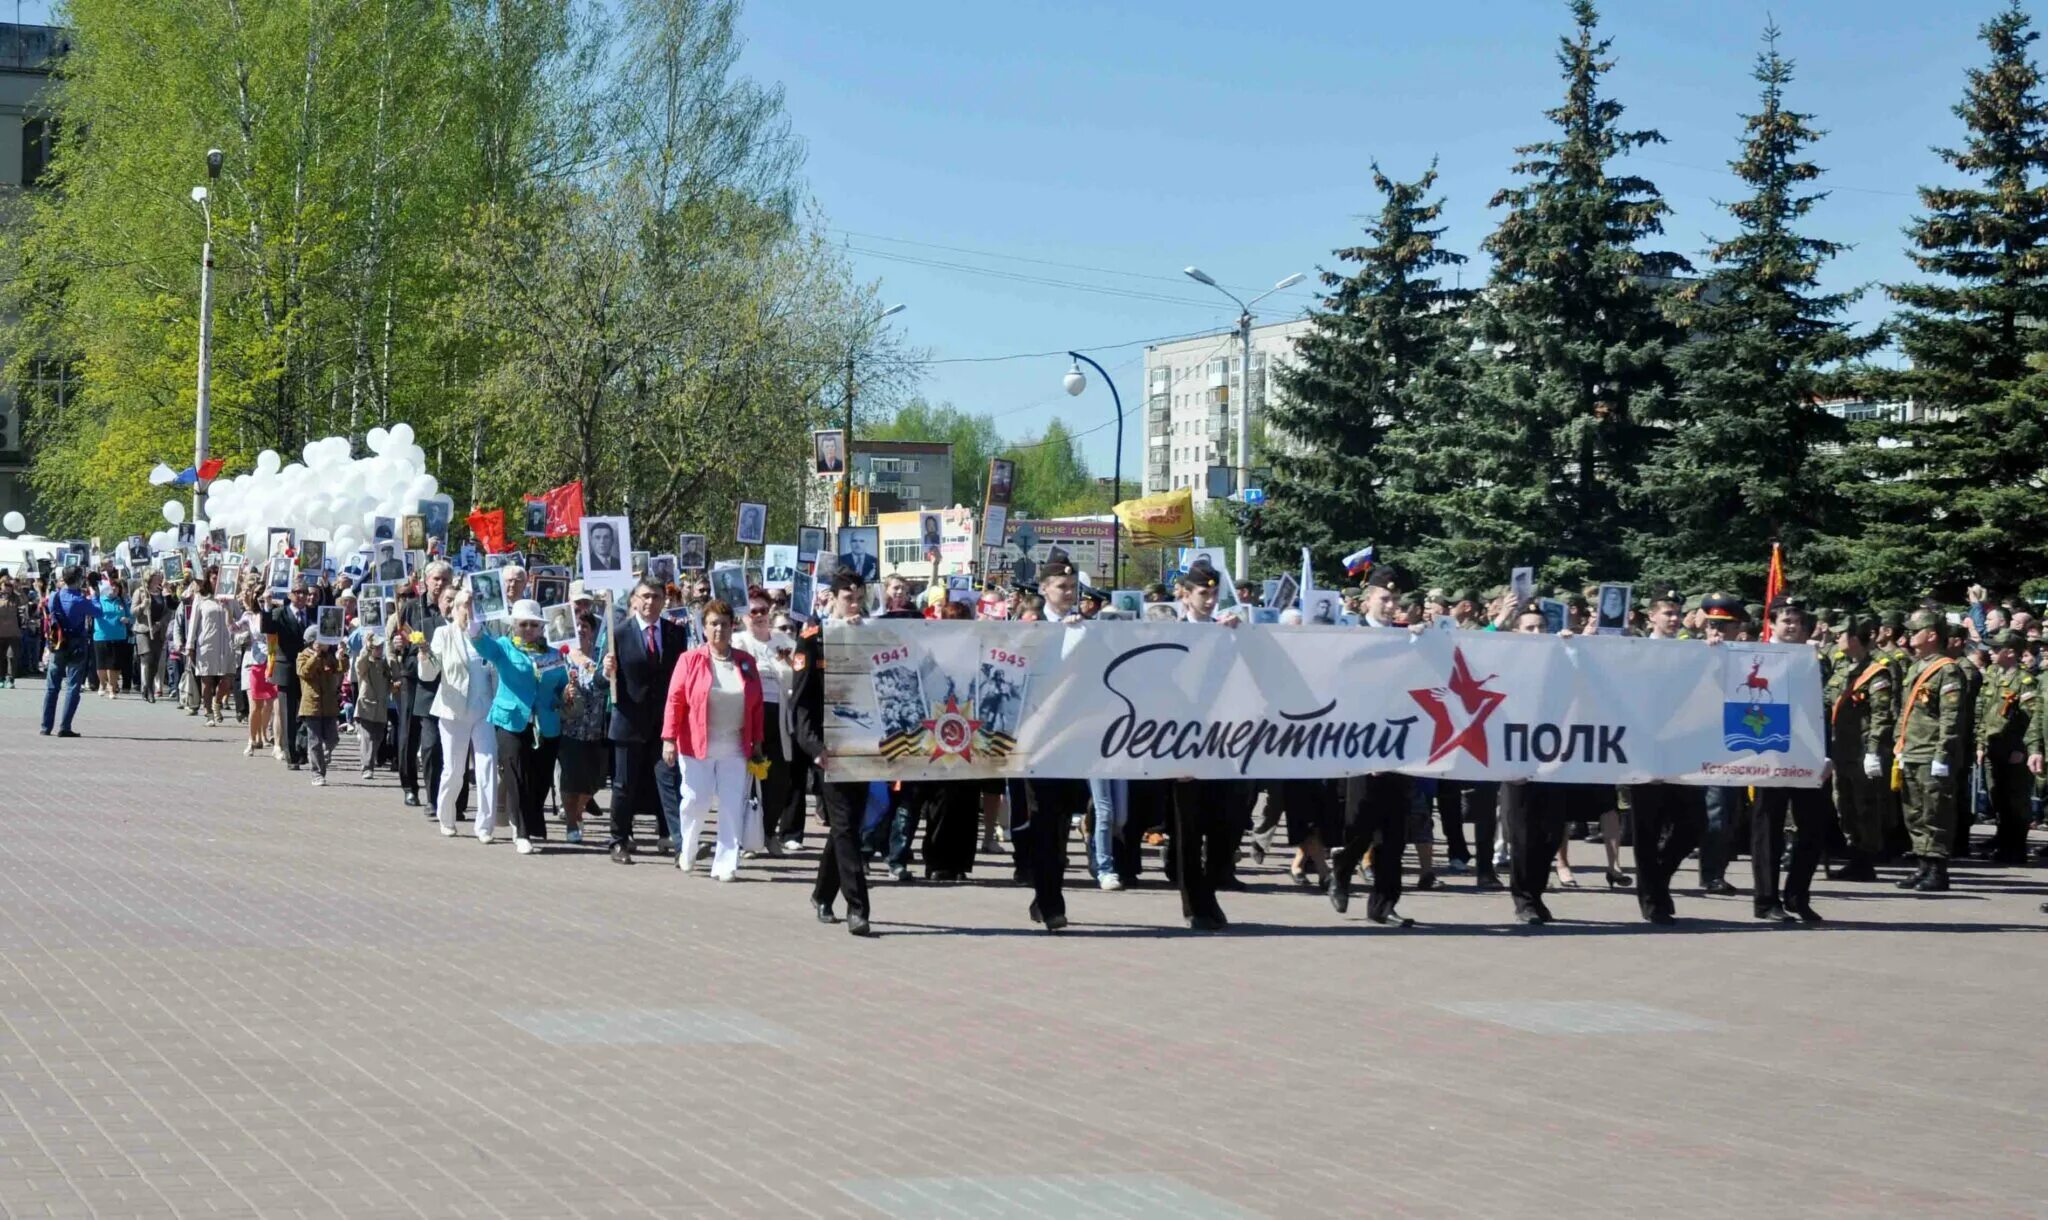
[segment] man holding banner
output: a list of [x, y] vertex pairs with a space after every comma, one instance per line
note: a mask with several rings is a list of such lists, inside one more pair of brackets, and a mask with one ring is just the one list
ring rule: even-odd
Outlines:
[[[811, 902], [819, 923], [838, 923], [832, 904], [843, 891], [846, 899], [848, 931], [854, 936], [872, 937], [865, 869], [860, 843], [861, 819], [866, 806], [867, 783], [824, 780], [820, 785], [820, 804], [827, 823], [827, 840], [822, 849]], [[815, 622], [804, 629], [792, 657], [793, 683], [793, 730], [797, 746], [822, 769], [830, 773], [825, 731], [824, 672], [821, 628]], [[842, 566], [831, 576], [829, 614], [834, 621], [849, 625], [860, 624], [866, 595], [864, 578], [854, 569]]]
[[[1409, 776], [1389, 770], [1348, 777], [1344, 789], [1343, 842], [1331, 856], [1329, 901], [1340, 915], [1348, 910], [1352, 874], [1370, 848], [1372, 853], [1373, 893], [1368, 905], [1368, 918], [1375, 923], [1411, 927], [1414, 921], [1395, 914], [1402, 887], [1401, 865], [1406, 843], [1406, 828], [1413, 791]], [[1374, 567], [1365, 590], [1363, 627], [1370, 629], [1398, 629], [1392, 621], [1400, 583], [1391, 564]]]

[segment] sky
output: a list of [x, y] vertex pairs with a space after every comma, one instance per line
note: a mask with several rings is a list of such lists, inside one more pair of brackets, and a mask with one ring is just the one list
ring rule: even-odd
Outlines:
[[[1143, 341], [1230, 327], [1237, 310], [1225, 297], [1180, 275], [1192, 263], [1248, 297], [1290, 274], [1334, 266], [1331, 249], [1358, 241], [1361, 218], [1377, 210], [1370, 165], [1406, 180], [1438, 164], [1449, 248], [1473, 257], [1463, 282], [1484, 283], [1483, 240], [1499, 220], [1487, 199], [1510, 181], [1515, 145], [1551, 137], [1544, 111], [1562, 98], [1555, 48], [1570, 19], [1562, 0], [1457, 0], [1429, 5], [1360, 0], [1293, 0], [1269, 6], [1217, 0], [1013, 0], [993, 4], [943, 0], [753, 0], [742, 17], [744, 73], [783, 86], [792, 125], [808, 144], [808, 190], [857, 274], [906, 309], [889, 323], [932, 358], [919, 393], [994, 418], [1008, 438], [1036, 437], [1055, 415], [1083, 433], [1084, 456], [1099, 474], [1111, 469], [1115, 412], [1096, 378], [1078, 400], [1061, 390], [1067, 348], [1085, 350], [1113, 372], [1126, 403], [1125, 474], [1139, 468]], [[1733, 226], [1718, 204], [1742, 193], [1727, 166], [1758, 90], [1750, 72], [1771, 18], [1797, 71], [1787, 99], [1827, 133], [1813, 151], [1831, 195], [1810, 217], [1809, 231], [1856, 247], [1825, 270], [1824, 287], [1840, 290], [1912, 277], [1900, 231], [1916, 211], [1915, 184], [1953, 180], [1929, 147], [1957, 142], [1964, 72], [1985, 59], [1977, 28], [2002, 6], [1997, 0], [1719, 0], [1712, 4], [1608, 0], [1602, 27], [1617, 62], [1605, 89], [1627, 106], [1626, 125], [1658, 129], [1670, 142], [1630, 157], [1627, 168], [1655, 181], [1674, 210], [1663, 246], [1691, 256]], [[1261, 305], [1261, 322], [1298, 316], [1315, 302], [1314, 280]], [[1868, 293], [1853, 315], [1866, 324], [1889, 312], [1881, 292]], [[23, 0], [23, 20], [46, 19], [46, 0]]]
[[[992, 416], [1010, 438], [1034, 436], [1056, 415], [1087, 434], [1083, 452], [1098, 474], [1110, 470], [1114, 415], [1108, 394], [1094, 380], [1078, 400], [1061, 391], [1065, 357], [943, 363], [1081, 347], [1113, 371], [1127, 406], [1123, 469], [1137, 471], [1141, 445], [1142, 340], [1231, 326], [1236, 306], [1179, 273], [1194, 263], [1227, 285], [1260, 291], [1289, 274], [1336, 265], [1330, 251], [1359, 239], [1361, 217], [1377, 210], [1369, 166], [1409, 179], [1438, 163], [1449, 247], [1473, 257], [1464, 282], [1484, 282], [1480, 243], [1499, 220], [1487, 199], [1510, 178], [1514, 147], [1554, 132], [1542, 113], [1562, 98], [1556, 39], [1570, 28], [1566, 4], [1546, 0], [1456, 0], [1436, 5], [1290, 0], [1289, 4], [912, 0], [758, 0], [746, 10], [744, 71], [784, 86], [790, 119], [809, 144], [809, 188], [860, 277], [879, 281], [882, 300], [908, 306], [890, 324], [934, 359], [920, 389], [926, 397]], [[1787, 98], [1827, 133], [1813, 151], [1833, 194], [1811, 215], [1811, 232], [1856, 245], [1825, 272], [1824, 287], [1842, 289], [1910, 277], [1901, 230], [1916, 211], [1915, 184], [1948, 180], [1929, 146], [1957, 141], [1964, 72], [1985, 58], [1976, 30], [2000, 6], [1989, 0], [1934, 5], [1900, 0], [1724, 0], [1708, 5], [1607, 2], [1602, 19], [1617, 65], [1605, 84], [1630, 125], [1658, 129], [1670, 142], [1630, 158], [1630, 169], [1655, 181], [1674, 209], [1664, 246], [1691, 256], [1733, 226], [1718, 204], [1742, 194], [1727, 166], [1759, 87], [1750, 74], [1770, 18], [1797, 70]], [[1261, 322], [1297, 316], [1315, 299], [1308, 283], [1261, 306]], [[1868, 323], [1888, 312], [1881, 293], [1868, 294], [1854, 316]]]

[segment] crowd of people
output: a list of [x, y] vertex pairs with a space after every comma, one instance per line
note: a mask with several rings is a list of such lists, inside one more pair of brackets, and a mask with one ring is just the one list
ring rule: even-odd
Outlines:
[[[170, 702], [211, 729], [243, 725], [245, 756], [268, 756], [326, 787], [347, 739], [363, 779], [389, 771], [405, 806], [421, 809], [443, 835], [494, 843], [502, 819], [519, 854], [543, 852], [555, 821], [573, 846], [605, 798], [607, 855], [624, 866], [649, 852], [721, 882], [736, 879], [748, 858], [803, 852], [814, 824], [824, 824], [811, 907], [817, 919], [871, 935], [868, 875], [958, 883], [992, 856], [1031, 892], [1029, 918], [1052, 932], [1065, 927], [1069, 845], [1076, 835], [1093, 885], [1123, 891], [1155, 865], [1197, 932], [1229, 926], [1217, 894], [1245, 888], [1238, 869], [1286, 851], [1285, 874], [1344, 913], [1362, 878], [1369, 920], [1398, 927], [1409, 847], [1420, 890], [1468, 877], [1475, 889], [1505, 891], [1516, 923], [1548, 924], [1548, 887], [1579, 888], [1571, 844], [1599, 843], [1600, 884], [1633, 893], [1643, 920], [1674, 921], [1673, 874], [1696, 852], [1701, 894], [1739, 895], [1729, 864], [1746, 850], [1753, 916], [1770, 922], [1822, 923], [1810, 887], [1825, 859], [1834, 880], [1946, 891], [1952, 861], [1977, 851], [1998, 864], [2031, 865], [2048, 728], [2037, 702], [2045, 645], [2034, 609], [1975, 590], [1959, 615], [1932, 605], [1879, 616], [1662, 589], [1629, 611], [1630, 634], [1707, 645], [1758, 638], [1815, 648], [1823, 669], [1828, 783], [1813, 789], [1446, 781], [1386, 772], [1337, 779], [1142, 781], [1091, 778], [837, 783], [827, 765], [821, 622], [827, 619], [966, 619], [990, 611], [1015, 620], [1066, 623], [1128, 619], [1057, 555], [1039, 567], [1034, 587], [969, 598], [890, 576], [875, 595], [860, 568], [843, 564], [821, 581], [815, 606], [793, 607], [785, 590], [749, 587], [744, 606], [717, 599], [697, 572], [666, 584], [644, 577], [619, 599], [570, 585], [575, 640], [549, 640], [524, 567], [498, 567], [508, 614], [484, 614], [454, 566], [436, 559], [371, 609], [347, 576], [299, 573], [280, 603], [255, 574], [224, 590], [209, 565], [171, 590], [161, 573], [72, 568], [24, 583], [0, 572], [0, 683], [44, 669], [43, 733], [72, 738], [82, 693]], [[1344, 619], [1363, 629], [1510, 631], [1551, 636], [1595, 631], [1594, 589], [1548, 599], [1411, 589], [1391, 566], [1343, 593]], [[1264, 589], [1247, 583], [1230, 590], [1200, 561], [1145, 593], [1145, 617], [1247, 627]]]

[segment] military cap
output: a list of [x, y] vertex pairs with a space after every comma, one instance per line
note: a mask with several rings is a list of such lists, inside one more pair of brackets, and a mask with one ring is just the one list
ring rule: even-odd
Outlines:
[[1197, 559], [1178, 579], [1178, 585], [1183, 588], [1215, 588], [1220, 582], [1220, 577], [1213, 567], [1204, 559]]
[[1897, 630], [1905, 628], [1907, 620], [1905, 613], [1897, 609], [1884, 612], [1881, 618], [1881, 625]]
[[1461, 587], [1452, 591], [1449, 598], [1450, 604], [1455, 605], [1462, 602], [1471, 602], [1476, 604], [1477, 600], [1470, 589]]
[[1380, 565], [1375, 567], [1369, 575], [1365, 587], [1369, 588], [1376, 587], [1385, 588], [1392, 592], [1399, 592], [1402, 583], [1392, 565]]
[[1744, 604], [1736, 597], [1725, 593], [1717, 592], [1703, 597], [1701, 609], [1706, 620], [1718, 622], [1744, 622], [1748, 617]]
[[1833, 627], [1836, 633], [1843, 636], [1853, 636], [1867, 642], [1873, 633], [1876, 624], [1870, 616], [1851, 613], [1846, 613], [1839, 616]]
[[1667, 603], [1677, 606], [1683, 605], [1685, 600], [1676, 589], [1667, 587], [1653, 592], [1647, 597], [1644, 605], [1648, 608], [1654, 608], [1661, 604]]
[[1993, 634], [1988, 641], [1989, 646], [1994, 649], [2012, 648], [2017, 649], [2023, 647], [2026, 641], [2020, 634], [2010, 629], [2003, 629]]
[[1770, 617], [1775, 618], [1780, 614], [1787, 611], [1793, 612], [1808, 620], [1812, 620], [1813, 612], [1804, 599], [1796, 595], [1781, 595], [1772, 602], [1769, 608]]
[[1931, 610], [1922, 609], [1914, 612], [1905, 621], [1906, 630], [1916, 633], [1923, 630], [1932, 629], [1945, 636], [1947, 628], [1945, 617]]
[[1415, 591], [1405, 595], [1400, 599], [1400, 603], [1403, 608], [1411, 610], [1421, 610], [1425, 604], [1425, 597], [1421, 592]]

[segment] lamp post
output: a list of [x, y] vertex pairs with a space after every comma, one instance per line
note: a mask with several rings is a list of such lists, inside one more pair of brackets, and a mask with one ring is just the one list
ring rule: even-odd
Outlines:
[[852, 495], [855, 385], [855, 365], [856, 351], [868, 332], [885, 319], [903, 311], [907, 306], [900, 303], [890, 306], [858, 328], [849, 342], [845, 359], [844, 464], [840, 489], [841, 504], [840, 529], [850, 526], [850, 510]]
[[1115, 519], [1114, 507], [1121, 495], [1121, 460], [1123, 444], [1123, 413], [1118, 392], [1111, 377], [1098, 362], [1076, 351], [1069, 351], [1069, 356], [1075, 362], [1063, 379], [1064, 388], [1070, 396], [1078, 396], [1086, 389], [1087, 379], [1079, 366], [1083, 361], [1101, 376], [1111, 392], [1116, 411], [1116, 447], [1113, 465], [1114, 472], [1111, 498], [1112, 510], [1112, 562], [1110, 585], [1115, 588], [1120, 582], [1120, 525]]
[[[1183, 269], [1187, 276], [1224, 294], [1240, 307], [1240, 315], [1238, 325], [1243, 395], [1235, 415], [1235, 437], [1237, 452], [1236, 475], [1237, 497], [1241, 500], [1248, 484], [1251, 398], [1250, 390], [1252, 307], [1267, 296], [1298, 284], [1306, 277], [1300, 273], [1291, 274], [1248, 302], [1242, 300], [1195, 265]], [[1237, 580], [1249, 579], [1245, 530], [1239, 526], [1235, 556]]]
[[[213, 262], [211, 248], [211, 220], [209, 186], [195, 186], [190, 196], [202, 211], [206, 233], [202, 249], [200, 296], [200, 323], [197, 368], [197, 394], [194, 460], [195, 475], [207, 460], [210, 428], [210, 354]], [[218, 148], [207, 151], [206, 162], [209, 183], [217, 182], [223, 162], [223, 152]], [[195, 521], [204, 519], [204, 479], [194, 478], [192, 513]]]

